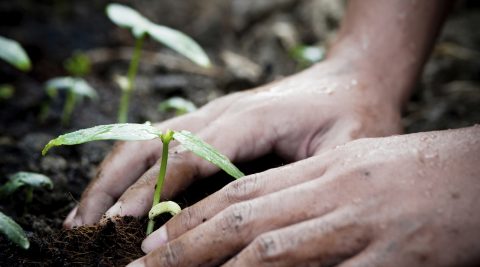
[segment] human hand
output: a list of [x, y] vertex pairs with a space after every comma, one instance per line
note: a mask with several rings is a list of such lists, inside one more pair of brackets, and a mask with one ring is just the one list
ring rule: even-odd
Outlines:
[[142, 248], [149, 254], [128, 266], [210, 266], [226, 262], [223, 266], [334, 266], [348, 267], [359, 266], [470, 266], [479, 260], [480, 215], [477, 211], [480, 204], [480, 187], [478, 181], [480, 170], [480, 125], [463, 129], [381, 138], [362, 139], [348, 143], [314, 157], [282, 167], [246, 177], [231, 183], [216, 193], [182, 211], [144, 241]]
[[[160, 129], [187, 130], [192, 131], [219, 150], [233, 161], [241, 161], [250, 160], [273, 151], [289, 160], [299, 160], [312, 156], [335, 146], [361, 137], [386, 136], [400, 132], [400, 108], [397, 100], [390, 96], [383, 84], [385, 77], [381, 79], [372, 72], [362, 72], [359, 66], [353, 67], [348, 61], [331, 59], [298, 74], [253, 90], [234, 94], [215, 100], [198, 111], [165, 122], [158, 125]], [[70, 227], [97, 222], [106, 211], [108, 216], [121, 215], [143, 216], [147, 212], [151, 205], [155, 181], [159, 166], [157, 162], [162, 151], [160, 140], [119, 143], [100, 166], [97, 177], [92, 181], [84, 193], [80, 202], [65, 220], [64, 225]], [[180, 152], [179, 147], [173, 145], [163, 192], [162, 196], [168, 199], [191, 183], [193, 179], [210, 175], [217, 171], [216, 167], [194, 156], [188, 152]]]

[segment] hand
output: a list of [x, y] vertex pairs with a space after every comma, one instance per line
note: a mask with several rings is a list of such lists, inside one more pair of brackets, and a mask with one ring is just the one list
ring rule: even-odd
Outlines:
[[210, 266], [226, 262], [223, 266], [339, 266], [343, 267], [364, 266], [469, 266], [478, 262], [480, 250], [480, 214], [477, 209], [480, 204], [480, 126], [465, 129], [358, 140], [305, 160], [238, 180], [200, 202], [182, 211], [144, 241], [142, 248], [150, 254], [134, 262], [131, 266]]
[[[399, 99], [393, 99], [388, 93], [396, 90], [387, 90], [384, 85], [385, 78], [380, 79], [371, 72], [362, 72], [360, 66], [353, 66], [350, 61], [330, 59], [305, 71], [282, 80], [256, 89], [223, 97], [210, 103], [196, 112], [167, 121], [158, 125], [161, 129], [186, 130], [194, 132], [234, 161], [246, 161], [274, 151], [289, 160], [300, 160], [320, 153], [337, 145], [362, 137], [386, 136], [401, 132]], [[100, 166], [97, 177], [90, 183], [77, 206], [65, 220], [64, 225], [70, 227], [97, 222], [106, 211], [108, 216], [119, 215], [143, 216], [151, 206], [154, 187], [159, 166], [157, 162], [162, 151], [160, 140], [150, 141], [119, 143]], [[209, 176], [218, 170], [215, 166], [187, 152], [178, 152], [178, 147], [172, 146], [163, 197], [168, 199], [191, 183], [193, 179]]]

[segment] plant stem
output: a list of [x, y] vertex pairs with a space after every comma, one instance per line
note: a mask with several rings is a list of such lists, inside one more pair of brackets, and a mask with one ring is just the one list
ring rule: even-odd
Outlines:
[[[153, 199], [152, 207], [159, 203], [161, 198], [161, 193], [166, 173], [168, 158], [169, 144], [173, 137], [173, 131], [167, 130], [165, 134], [163, 134], [160, 138], [163, 144], [162, 156], [160, 170], [158, 176], [154, 194]], [[148, 237], [148, 235], [153, 232], [155, 221], [153, 220], [149, 220], [146, 233]]]
[[118, 114], [118, 122], [123, 123], [127, 122], [128, 113], [130, 96], [134, 89], [135, 79], [137, 74], [141, 53], [141, 49], [145, 38], [145, 34], [136, 39], [136, 42], [133, 56], [129, 66], [127, 77], [128, 79], [128, 83], [126, 88], [122, 88], [122, 94]]
[[63, 126], [64, 126], [68, 125], [71, 117], [72, 112], [73, 112], [76, 100], [76, 96], [74, 91], [73, 89], [69, 89], [67, 94], [66, 99], [63, 110], [62, 114], [62, 118], [61, 121]]

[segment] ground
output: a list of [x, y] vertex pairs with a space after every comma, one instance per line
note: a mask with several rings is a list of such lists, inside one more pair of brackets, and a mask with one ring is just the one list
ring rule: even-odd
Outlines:
[[[143, 236], [143, 222], [130, 218], [120, 223], [109, 223], [72, 232], [61, 230], [61, 222], [79, 198], [88, 181], [94, 176], [96, 167], [112, 146], [110, 142], [97, 142], [74, 147], [59, 148], [43, 158], [39, 152], [48, 140], [62, 133], [80, 128], [114, 122], [120, 91], [113, 81], [114, 76], [126, 72], [134, 41], [127, 30], [115, 27], [106, 17], [104, 11], [105, 1], [34, 1], [21, 0], [0, 2], [0, 35], [20, 41], [31, 57], [35, 68], [26, 75], [0, 62], [0, 84], [7, 83], [14, 85], [16, 90], [12, 98], [0, 100], [0, 184], [7, 180], [7, 175], [19, 171], [40, 172], [51, 177], [56, 187], [51, 191], [36, 191], [32, 203], [26, 204], [22, 193], [0, 201], [0, 211], [12, 216], [27, 232], [32, 242], [30, 251], [24, 252], [0, 236], [0, 266], [45, 265], [99, 266], [120, 265], [143, 254], [138, 245]], [[178, 1], [174, 0], [122, 2], [130, 4], [155, 22], [179, 29], [189, 34], [205, 48], [216, 67], [205, 71], [153, 41], [146, 42], [130, 116], [130, 122], [159, 121], [175, 115], [157, 111], [158, 103], [171, 96], [183, 96], [200, 106], [217, 97], [235, 91], [245, 90], [296, 72], [303, 67], [288, 52], [297, 45], [317, 45], [326, 47], [333, 38], [343, 12], [343, 2], [328, 0], [272, 0], [268, 1], [248, 0], [198, 0]], [[480, 35], [475, 27], [480, 24], [480, 5], [473, 1], [458, 1], [441, 34], [434, 51], [418, 83], [414, 94], [406, 106], [403, 123], [407, 132], [414, 132], [462, 127], [480, 123]], [[63, 99], [50, 101], [42, 85], [47, 79], [66, 74], [62, 62], [75, 51], [83, 51], [92, 60], [93, 70], [86, 78], [99, 92], [99, 101], [85, 101], [75, 108], [72, 124], [63, 128], [59, 122]], [[188, 205], [230, 181], [226, 176], [215, 176], [196, 186], [178, 198], [182, 205]], [[267, 168], [280, 162], [274, 157], [268, 157], [252, 165], [247, 164], [251, 172]], [[46, 104], [52, 108], [44, 120], [40, 120], [40, 114]], [[116, 234], [126, 229], [127, 233], [137, 229], [137, 235]], [[120, 247], [126, 243], [131, 243], [131, 247]]]

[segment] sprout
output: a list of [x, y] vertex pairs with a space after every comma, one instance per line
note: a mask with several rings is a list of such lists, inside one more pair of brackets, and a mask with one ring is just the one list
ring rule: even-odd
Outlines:
[[194, 103], [190, 101], [180, 97], [173, 97], [164, 101], [159, 104], [158, 109], [163, 112], [167, 111], [172, 109], [176, 111], [176, 115], [182, 115], [197, 110], [197, 108]]
[[29, 241], [23, 229], [12, 219], [6, 215], [4, 213], [0, 212], [0, 232], [13, 242], [24, 249], [28, 249], [30, 245]]
[[245, 176], [238, 168], [233, 165], [227, 157], [223, 155], [214, 148], [193, 134], [187, 131], [174, 131], [168, 130], [164, 133], [154, 127], [150, 123], [140, 124], [134, 124], [127, 123], [123, 124], [118, 124], [102, 125], [80, 130], [70, 133], [62, 135], [50, 141], [41, 152], [44, 156], [52, 147], [64, 145], [75, 145], [97, 140], [150, 140], [158, 138], [162, 141], [163, 145], [161, 163], [153, 198], [151, 217], [147, 227], [147, 235], [153, 231], [154, 225], [154, 217], [162, 212], [179, 213], [179, 205], [174, 205], [170, 202], [157, 206], [160, 202], [163, 185], [166, 172], [168, 158], [169, 144], [172, 140], [176, 140], [186, 149], [191, 151], [198, 156], [212, 163], [236, 179]]
[[46, 176], [41, 174], [29, 172], [17, 172], [9, 177], [9, 181], [0, 187], [0, 197], [3, 198], [8, 196], [12, 194], [19, 189], [26, 186], [26, 203], [31, 202], [33, 195], [33, 188], [42, 188], [52, 189], [53, 185], [52, 181]]
[[62, 124], [66, 126], [69, 122], [78, 98], [82, 99], [83, 97], [87, 97], [96, 100], [98, 97], [97, 93], [85, 80], [81, 78], [67, 77], [57, 77], [47, 81], [45, 86], [47, 93], [51, 98], [55, 98], [58, 94], [58, 91], [63, 90], [67, 90], [67, 95], [62, 114]]
[[123, 123], [127, 121], [127, 116], [130, 96], [134, 88], [134, 83], [137, 72], [140, 59], [141, 50], [145, 36], [149, 36], [154, 40], [161, 43], [184, 56], [200, 66], [207, 67], [211, 65], [209, 58], [203, 50], [192, 38], [181, 32], [164, 26], [155, 24], [143, 16], [135, 10], [129, 7], [119, 4], [109, 4], [106, 9], [107, 16], [111, 19], [112, 22], [121, 27], [131, 29], [132, 33], [136, 40], [134, 52], [128, 71], [128, 83], [122, 87], [122, 95], [119, 108], [118, 117], [118, 122]]
[[31, 62], [27, 54], [24, 50], [19, 43], [13, 40], [0, 36], [0, 58], [4, 60], [18, 69], [22, 71], [29, 71], [31, 68]]
[[91, 65], [90, 60], [86, 55], [80, 52], [75, 52], [73, 55], [64, 62], [64, 67], [70, 75], [72, 75], [76, 77], [81, 77], [85, 76], [89, 73], [91, 69]]
[[0, 100], [9, 99], [13, 96], [15, 92], [15, 88], [10, 84], [1, 84], [0, 87]]
[[318, 46], [310, 46], [301, 45], [294, 47], [290, 52], [291, 57], [297, 61], [302, 67], [305, 67], [318, 62], [324, 59], [325, 55], [325, 51], [324, 47]]

